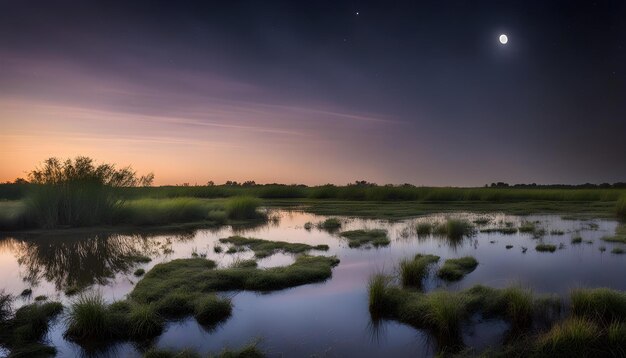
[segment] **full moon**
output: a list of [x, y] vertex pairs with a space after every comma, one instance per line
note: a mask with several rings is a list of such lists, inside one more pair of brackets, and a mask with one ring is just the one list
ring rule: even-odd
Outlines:
[[508, 38], [507, 35], [503, 34], [502, 33], [499, 37], [499, 40], [501, 44], [506, 44], [508, 42]]

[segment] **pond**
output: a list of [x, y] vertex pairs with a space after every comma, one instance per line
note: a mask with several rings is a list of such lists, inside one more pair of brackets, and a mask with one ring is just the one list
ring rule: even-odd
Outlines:
[[[421, 253], [441, 256], [442, 260], [470, 255], [479, 261], [477, 268], [460, 281], [448, 284], [432, 275], [425, 284], [425, 290], [441, 289], [458, 290], [480, 284], [498, 288], [513, 285], [531, 288], [535, 293], [554, 293], [565, 297], [575, 287], [608, 287], [625, 291], [626, 255], [611, 254], [611, 249], [621, 244], [605, 242], [600, 238], [614, 234], [618, 223], [610, 220], [568, 220], [557, 215], [513, 216], [499, 213], [485, 214], [458, 213], [436, 214], [395, 222], [341, 217], [342, 230], [365, 229], [386, 229], [391, 240], [390, 246], [375, 248], [350, 248], [346, 239], [333, 232], [317, 228], [305, 229], [306, 222], [319, 223], [327, 218], [298, 211], [275, 210], [271, 212], [269, 223], [254, 227], [226, 227], [182, 232], [47, 234], [13, 236], [0, 239], [0, 276], [5, 292], [18, 296], [15, 305], [30, 303], [40, 294], [67, 304], [75, 297], [64, 294], [71, 288], [86, 288], [99, 291], [109, 302], [123, 299], [140, 279], [132, 273], [141, 267], [147, 271], [156, 264], [178, 258], [203, 257], [216, 261], [220, 267], [226, 267], [236, 260], [253, 258], [251, 250], [230, 254], [213, 250], [216, 245], [227, 248], [217, 240], [234, 235], [286, 242], [329, 245], [329, 251], [311, 251], [315, 255], [336, 255], [341, 263], [333, 269], [332, 278], [326, 281], [268, 293], [230, 292], [222, 294], [232, 297], [233, 315], [220, 325], [211, 329], [203, 328], [193, 317], [169, 323], [164, 332], [152, 343], [157, 347], [181, 350], [188, 348], [201, 352], [217, 352], [226, 347], [235, 348], [257, 340], [260, 348], [270, 356], [406, 356], [431, 357], [437, 351], [428, 333], [394, 321], [372, 324], [368, 308], [367, 284], [370, 276], [378, 272], [394, 273], [400, 260]], [[440, 222], [451, 216], [477, 222], [477, 233], [459, 240], [451, 240], [435, 235], [418, 235], [415, 228], [419, 222]], [[478, 349], [500, 344], [507, 327], [502, 320], [480, 320], [464, 328], [463, 343]], [[57, 348], [59, 357], [83, 355], [81, 347], [63, 338], [64, 324], [62, 319], [56, 319], [48, 335], [48, 341]], [[97, 354], [101, 356], [141, 356], [143, 348], [131, 343], [118, 343]], [[275, 254], [258, 261], [260, 267], [284, 266], [294, 262], [294, 257], [288, 254]], [[489, 229], [522, 226], [530, 223], [535, 227], [534, 231], [508, 234]], [[550, 243], [557, 247], [556, 252], [537, 252], [534, 247], [539, 243]], [[572, 237], [582, 237], [582, 243], [571, 243]], [[31, 295], [19, 295], [24, 289], [32, 289]], [[151, 257], [151, 262], [139, 262], [142, 256]]]

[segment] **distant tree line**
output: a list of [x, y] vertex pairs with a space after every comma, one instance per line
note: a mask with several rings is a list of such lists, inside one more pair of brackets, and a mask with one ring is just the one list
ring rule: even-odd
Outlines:
[[[571, 189], [592, 189], [597, 188], [608, 189], [612, 188], [621, 189], [626, 189], [626, 182], [605, 183], [597, 184], [588, 183], [580, 184], [539, 184], [535, 183], [525, 184], [526, 183], [511, 184], [504, 182], [493, 182], [483, 186], [486, 188], [528, 188]], [[252, 180], [240, 182], [232, 180], [228, 180], [222, 185], [229, 187], [251, 187], [274, 186], [285, 186], [305, 188], [311, 187], [304, 184], [292, 184], [272, 183], [260, 184]], [[353, 182], [346, 184], [347, 187], [404, 187], [408, 188], [413, 187], [420, 187], [415, 185], [407, 183], [401, 184], [386, 184], [382, 185], [364, 180], [357, 180]], [[148, 187], [153, 185], [154, 178], [154, 174], [150, 173], [146, 175], [135, 179], [131, 186], [139, 186]], [[37, 183], [37, 180], [33, 180], [31, 172], [31, 181], [23, 178], [17, 178], [13, 181], [6, 181], [0, 185], [25, 185], [33, 183]], [[211, 180], [204, 185], [191, 185], [187, 182], [174, 186], [181, 186], [185, 187], [194, 186], [209, 186], [207, 187], [220, 186]], [[342, 185], [328, 183], [320, 186], [327, 187], [338, 187]]]

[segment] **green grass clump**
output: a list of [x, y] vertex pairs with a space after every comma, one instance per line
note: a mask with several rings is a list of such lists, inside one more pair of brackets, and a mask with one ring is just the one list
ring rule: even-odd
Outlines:
[[478, 262], [475, 258], [470, 256], [454, 259], [450, 259], [446, 260], [443, 266], [437, 271], [437, 276], [445, 280], [450, 281], [456, 281], [462, 279], [466, 275], [472, 272], [478, 266]]
[[433, 227], [432, 223], [428, 222], [421, 222], [416, 225], [416, 231], [419, 237], [420, 236], [427, 236], [431, 234], [433, 229]]
[[248, 259], [246, 260], [237, 258], [231, 263], [230, 267], [233, 268], [254, 268], [258, 266], [257, 262], [253, 259]]
[[318, 224], [318, 228], [326, 230], [331, 231], [337, 230], [341, 228], [342, 224], [340, 220], [336, 218], [329, 218]]
[[[209, 260], [199, 258], [179, 259], [157, 265], [145, 275], [143, 279], [139, 281], [129, 296], [138, 302], [145, 303], [158, 301], [173, 294], [202, 293], [211, 293], [215, 291], [247, 290], [254, 291], [264, 291], [277, 290], [327, 280], [332, 274], [332, 268], [340, 262], [336, 257], [314, 256], [301, 255], [297, 257], [294, 263], [288, 266], [270, 268], [266, 269], [252, 268], [233, 268], [215, 269], [215, 263]], [[180, 301], [186, 301], [182, 297]]]
[[127, 330], [128, 330], [127, 334], [131, 337], [135, 337], [141, 339], [148, 337], [155, 337], [160, 335], [163, 330], [164, 322], [161, 316], [157, 312], [154, 305], [133, 305], [131, 308], [127, 318], [128, 324]]
[[378, 273], [372, 276], [371, 276], [368, 282], [369, 310], [373, 317], [377, 317], [388, 308], [387, 306], [389, 303], [387, 299], [387, 290], [390, 286], [391, 278], [383, 273]]
[[304, 225], [304, 229], [307, 230], [311, 230], [313, 227], [313, 223], [309, 222], [306, 222]]
[[56, 354], [56, 349], [41, 343], [48, 331], [50, 322], [63, 311], [63, 306], [58, 302], [37, 302], [23, 306], [13, 313], [11, 307], [13, 299], [11, 295], [0, 293], [0, 341], [3, 347], [10, 350], [9, 357], [25, 357], [50, 356]]
[[555, 245], [549, 244], [538, 244], [535, 249], [536, 249], [537, 252], [555, 252], [557, 247]]
[[621, 243], [626, 244], [626, 236], [622, 236], [621, 235], [617, 236], [612, 236], [602, 237], [601, 239], [606, 242], [619, 243]]
[[563, 322], [559, 323], [554, 326], [546, 333], [539, 338], [537, 344], [537, 356], [554, 357], [584, 357], [599, 353], [595, 348], [598, 344], [601, 336], [601, 329], [592, 321], [579, 318], [570, 318]]
[[341, 232], [340, 236], [348, 239], [348, 246], [352, 248], [357, 248], [363, 246], [370, 245], [375, 247], [386, 246], [390, 244], [390, 241], [387, 235], [387, 231], [382, 229], [374, 229], [370, 230], [362, 229], [354, 230]]
[[118, 320], [110, 313], [104, 300], [100, 294], [94, 293], [83, 293], [75, 301], [71, 303], [66, 321], [67, 328], [65, 333], [65, 337], [71, 340], [79, 342], [84, 341], [92, 341], [107, 340], [116, 336], [121, 328], [117, 326]]
[[460, 334], [460, 326], [462, 321], [467, 317], [468, 313], [466, 305], [466, 297], [462, 294], [446, 291], [436, 291], [424, 296], [423, 308], [422, 313], [424, 322], [435, 332], [435, 336], [441, 341], [450, 342], [455, 342], [459, 340]]
[[439, 261], [439, 256], [417, 254], [413, 260], [403, 259], [399, 265], [401, 282], [404, 287], [412, 287], [421, 288], [423, 279], [427, 276], [428, 272], [429, 266]]
[[527, 221], [523, 221], [518, 230], [523, 233], [534, 233], [537, 231], [537, 227], [535, 223], [533, 222]]
[[462, 219], [457, 219], [449, 218], [443, 223], [439, 224], [434, 228], [434, 232], [439, 235], [446, 236], [452, 239], [460, 239], [466, 236], [471, 236], [474, 232], [474, 227], [468, 220]]
[[227, 243], [232, 245], [235, 247], [244, 247], [252, 250], [257, 258], [264, 258], [272, 255], [278, 252], [290, 253], [297, 254], [306, 252], [312, 250], [319, 250], [326, 251], [329, 249], [328, 245], [321, 245], [313, 246], [301, 243], [291, 243], [279, 241], [272, 241], [253, 238], [247, 238], [239, 236], [230, 236], [232, 237], [219, 239], [220, 243]]
[[604, 322], [606, 324], [614, 322], [626, 322], [626, 293], [606, 288], [598, 288], [594, 289], [577, 289], [571, 292], [571, 308], [573, 315], [592, 320]]
[[253, 219], [263, 216], [256, 211], [261, 204], [261, 202], [258, 198], [243, 196], [241, 197], [235, 197], [228, 200], [226, 204], [226, 211], [228, 218], [236, 220], [240, 220]]
[[624, 254], [626, 252], [623, 248], [619, 247], [616, 247], [612, 249], [611, 253], [616, 254]]
[[578, 244], [582, 243], [583, 240], [581, 236], [577, 235], [579, 236], [576, 236], [572, 237], [571, 242], [571, 244]]
[[205, 325], [212, 325], [227, 319], [232, 314], [232, 305], [230, 300], [220, 298], [215, 295], [204, 295], [196, 300], [194, 304], [194, 316], [199, 323]]
[[563, 235], [566, 233], [562, 230], [554, 229], [550, 231], [550, 235], [561, 236], [559, 235]]
[[140, 268], [136, 270], [135, 269], [134, 276], [139, 277], [145, 274], [145, 270], [142, 268]]

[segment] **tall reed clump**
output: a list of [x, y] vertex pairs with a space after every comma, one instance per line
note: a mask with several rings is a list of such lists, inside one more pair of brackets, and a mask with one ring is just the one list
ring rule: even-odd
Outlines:
[[374, 318], [379, 317], [388, 309], [387, 291], [391, 282], [391, 278], [383, 273], [377, 273], [370, 277], [368, 284], [369, 308], [370, 313]]
[[473, 234], [475, 230], [473, 225], [469, 221], [464, 219], [460, 219], [448, 218], [445, 222], [438, 225], [434, 228], [434, 232], [439, 235], [446, 236], [452, 239], [460, 239], [465, 236], [469, 236]]
[[261, 205], [260, 199], [252, 197], [247, 197], [235, 197], [228, 200], [226, 204], [226, 212], [229, 219], [239, 220], [259, 218], [261, 214], [257, 212], [257, 208]]
[[400, 262], [399, 266], [401, 282], [403, 286], [421, 288], [423, 279], [427, 276], [430, 265], [435, 263], [439, 260], [439, 256], [417, 254], [413, 260], [404, 259]]
[[121, 188], [150, 184], [153, 178], [151, 174], [145, 177], [138, 178], [132, 168], [128, 167], [118, 169], [112, 164], [105, 164], [95, 165], [93, 159], [86, 157], [78, 157], [73, 160], [69, 159], [62, 161], [56, 158], [50, 158], [45, 161], [43, 166], [32, 171], [29, 175], [32, 185], [26, 199], [26, 215], [34, 220], [39, 227], [46, 228], [53, 228], [61, 226], [81, 226], [110, 223], [117, 209], [122, 205], [123, 201], [119, 192]]

